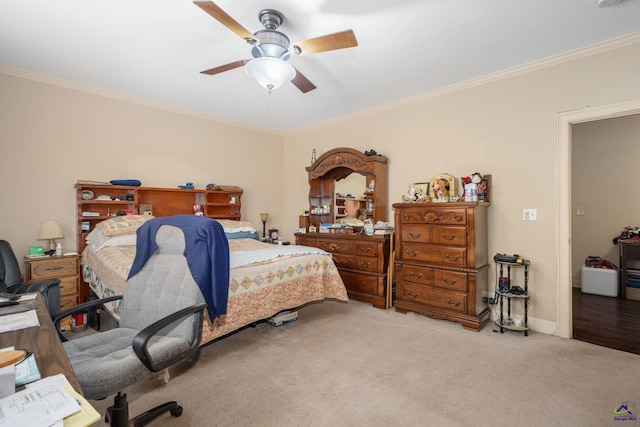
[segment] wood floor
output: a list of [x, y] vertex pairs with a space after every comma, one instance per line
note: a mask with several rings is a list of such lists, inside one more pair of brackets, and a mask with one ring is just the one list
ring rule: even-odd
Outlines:
[[580, 288], [573, 288], [572, 298], [573, 318], [573, 338], [579, 340], [603, 346], [636, 354], [640, 354], [640, 301], [630, 300], [582, 293]]

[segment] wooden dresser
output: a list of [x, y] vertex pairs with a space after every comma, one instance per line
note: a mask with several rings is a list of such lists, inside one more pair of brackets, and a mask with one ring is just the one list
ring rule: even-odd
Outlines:
[[393, 234], [377, 236], [321, 233], [296, 233], [296, 244], [315, 247], [330, 252], [342, 278], [350, 298], [370, 302], [377, 308], [386, 309], [390, 308], [392, 304], [392, 274], [393, 268], [390, 262]]
[[64, 255], [66, 256], [42, 257], [25, 257], [26, 283], [32, 283], [55, 278], [60, 279], [60, 296], [61, 310], [73, 307], [78, 303], [78, 286], [79, 282], [78, 255]]
[[487, 210], [489, 203], [473, 202], [450, 202], [446, 203], [394, 203], [396, 234], [396, 291], [395, 310], [404, 313], [411, 311], [435, 318], [459, 322], [467, 329], [478, 331], [489, 321], [490, 313], [487, 303], [483, 302], [483, 292], [488, 290]]

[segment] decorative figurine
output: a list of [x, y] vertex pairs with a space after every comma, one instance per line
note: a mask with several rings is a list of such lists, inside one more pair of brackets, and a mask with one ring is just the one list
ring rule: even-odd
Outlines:
[[416, 193], [415, 186], [414, 184], [410, 184], [408, 190], [406, 194], [402, 196], [402, 200], [408, 202], [412, 202], [416, 201]]

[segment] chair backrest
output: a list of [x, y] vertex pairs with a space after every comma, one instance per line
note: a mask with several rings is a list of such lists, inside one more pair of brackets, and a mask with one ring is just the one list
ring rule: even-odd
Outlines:
[[18, 261], [9, 243], [5, 240], [0, 240], [0, 292], [7, 292], [7, 288], [17, 285], [20, 285], [22, 281]]
[[[127, 280], [123, 296], [120, 314], [120, 327], [125, 327], [140, 330], [158, 320], [183, 308], [204, 302], [204, 298], [190, 271], [184, 254], [185, 250], [185, 238], [181, 229], [173, 226], [163, 225], [157, 231], [155, 238], [158, 248], [137, 274]], [[162, 335], [179, 337], [187, 339], [192, 339], [194, 315]]]

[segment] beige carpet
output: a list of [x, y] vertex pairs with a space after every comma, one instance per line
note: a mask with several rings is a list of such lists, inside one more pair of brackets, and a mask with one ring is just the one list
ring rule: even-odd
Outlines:
[[[325, 301], [300, 308], [298, 321], [277, 328], [264, 324], [237, 333], [202, 349], [200, 359], [189, 369], [175, 369], [168, 384], [158, 380], [144, 382], [127, 389], [132, 416], [167, 400], [178, 400], [185, 410], [179, 419], [164, 415], [152, 424], [161, 426], [571, 426], [591, 426], [622, 425], [614, 419], [614, 409], [624, 401], [640, 402], [640, 356], [585, 343], [532, 332], [527, 338], [517, 332], [495, 333], [492, 323], [478, 333], [465, 330], [457, 324], [416, 315], [379, 310], [366, 303]], [[111, 398], [92, 402], [101, 413], [113, 402]], [[624, 425], [640, 424], [639, 420]]]

